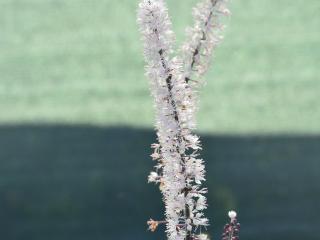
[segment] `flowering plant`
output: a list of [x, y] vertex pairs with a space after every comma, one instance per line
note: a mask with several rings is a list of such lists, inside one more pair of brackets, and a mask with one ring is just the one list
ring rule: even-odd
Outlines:
[[149, 182], [159, 183], [165, 205], [165, 220], [161, 221], [148, 220], [149, 229], [154, 231], [160, 223], [166, 224], [166, 231], [169, 240], [202, 240], [207, 239], [202, 231], [209, 223], [203, 212], [207, 207], [206, 197], [207, 189], [200, 186], [205, 180], [205, 170], [203, 160], [198, 156], [201, 149], [199, 137], [193, 133], [195, 129], [195, 115], [197, 100], [197, 92], [200, 81], [196, 80], [202, 76], [208, 68], [211, 57], [215, 48], [221, 40], [219, 32], [222, 28], [219, 19], [221, 15], [228, 15], [229, 12], [226, 7], [226, 0], [203, 0], [194, 8], [193, 15], [195, 20], [192, 28], [187, 29], [187, 40], [183, 45], [178, 56], [172, 57], [175, 39], [167, 9], [164, 0], [142, 0], [139, 5], [138, 16], [138, 22], [143, 38], [145, 59], [147, 63], [146, 74], [150, 80], [156, 109], [156, 124], [158, 143], [151, 144], [154, 151], [151, 156], [156, 162], [155, 170], [151, 172], [148, 178]]

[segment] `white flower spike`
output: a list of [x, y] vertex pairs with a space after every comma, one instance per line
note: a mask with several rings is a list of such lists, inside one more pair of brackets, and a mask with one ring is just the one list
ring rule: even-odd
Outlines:
[[[185, 46], [183, 58], [171, 58], [175, 38], [171, 28], [171, 24], [166, 5], [164, 0], [142, 0], [139, 6], [138, 21], [144, 44], [144, 54], [147, 65], [146, 74], [150, 80], [151, 91], [153, 96], [156, 110], [156, 124], [158, 143], [151, 146], [155, 150], [151, 155], [152, 159], [157, 161], [155, 168], [149, 175], [148, 181], [160, 183], [160, 189], [164, 197], [166, 221], [148, 221], [149, 228], [155, 231], [159, 223], [165, 223], [168, 240], [185, 240], [206, 239], [201, 232], [202, 228], [208, 226], [208, 219], [204, 217], [203, 211], [208, 207], [204, 194], [208, 191], [200, 186], [205, 180], [205, 171], [203, 160], [198, 157], [198, 152], [201, 148], [199, 138], [193, 132], [195, 125], [194, 117], [196, 108], [195, 90], [191, 86], [191, 70], [196, 69], [197, 72], [202, 74], [207, 67], [207, 61], [217, 38], [211, 28], [215, 28], [213, 22], [217, 13], [223, 10], [221, 3], [225, 0], [204, 0], [195, 11], [196, 24], [191, 37], [189, 46]], [[206, 39], [198, 38], [204, 30]], [[207, 53], [206, 60], [202, 58]]]
[[230, 11], [226, 7], [227, 0], [204, 0], [199, 2], [193, 11], [194, 20], [194, 24], [193, 28], [187, 28], [187, 40], [182, 47], [182, 53], [184, 61], [185, 75], [186, 81], [191, 81], [191, 83], [198, 83], [198, 81], [192, 81], [194, 77], [198, 78], [203, 76], [203, 74], [207, 71], [214, 51], [222, 39], [220, 33], [224, 26], [220, 23], [220, 19], [223, 14], [225, 16], [230, 15]]

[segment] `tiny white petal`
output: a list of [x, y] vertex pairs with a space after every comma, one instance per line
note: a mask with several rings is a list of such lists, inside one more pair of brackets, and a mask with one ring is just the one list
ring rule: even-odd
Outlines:
[[235, 219], [237, 217], [237, 213], [236, 212], [232, 210], [233, 211], [230, 211], [229, 210], [228, 215], [231, 219]]
[[198, 239], [201, 240], [209, 240], [208, 235], [204, 234], [200, 234], [199, 236], [198, 234]]

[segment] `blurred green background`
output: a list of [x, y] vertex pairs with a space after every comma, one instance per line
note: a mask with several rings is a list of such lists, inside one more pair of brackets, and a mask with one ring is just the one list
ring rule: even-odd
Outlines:
[[[157, 187], [146, 184], [146, 178], [153, 164], [150, 158], [150, 144], [155, 141], [153, 100], [150, 96], [148, 80], [144, 76], [144, 61], [142, 55], [142, 45], [136, 23], [137, 0], [0, 0], [0, 234], [0, 238], [8, 240], [95, 240], [110, 239], [129, 240], [165, 239], [162, 228], [156, 233], [146, 232], [146, 219], [162, 219], [163, 208]], [[232, 208], [237, 209], [242, 226], [241, 239], [247, 240], [320, 239], [319, 225], [320, 199], [320, 111], [319, 107], [320, 87], [320, 0], [231, 0], [230, 5], [232, 16], [224, 19], [227, 25], [224, 35], [225, 39], [216, 52], [212, 68], [206, 76], [207, 85], [202, 89], [200, 107], [197, 117], [204, 148], [203, 155], [206, 161], [210, 208], [207, 213], [211, 220], [209, 231], [213, 239], [219, 239], [222, 226], [227, 219], [226, 212]], [[184, 28], [192, 23], [191, 10], [198, 0], [167, 0], [179, 46], [184, 40]]]

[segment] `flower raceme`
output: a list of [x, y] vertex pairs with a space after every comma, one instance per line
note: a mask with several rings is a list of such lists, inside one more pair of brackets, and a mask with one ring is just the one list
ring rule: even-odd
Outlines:
[[229, 211], [228, 216], [229, 214], [230, 219], [230, 223], [229, 223], [224, 226], [224, 230], [222, 236], [222, 240], [239, 240], [239, 237], [240, 225], [237, 221], [237, 213], [234, 211]]
[[208, 69], [214, 50], [218, 45], [222, 39], [220, 32], [224, 27], [220, 22], [220, 16], [223, 15], [227, 16], [230, 15], [230, 11], [226, 7], [226, 0], [205, 0], [199, 2], [193, 11], [194, 25], [192, 28], [187, 28], [187, 41], [183, 45], [181, 51], [182, 52], [186, 81], [190, 81], [193, 77], [198, 78], [203, 76]]
[[202, 212], [208, 207], [205, 195], [207, 189], [200, 186], [205, 179], [205, 170], [203, 160], [198, 156], [201, 149], [200, 138], [193, 133], [195, 129], [196, 91], [193, 78], [202, 76], [207, 68], [213, 50], [219, 41], [218, 31], [221, 27], [218, 21], [219, 15], [227, 13], [224, 0], [204, 0], [194, 10], [195, 26], [189, 30], [189, 41], [181, 48], [182, 56], [172, 57], [175, 38], [173, 31], [171, 30], [172, 26], [164, 0], [142, 0], [139, 5], [138, 16], [138, 21], [144, 44], [144, 55], [147, 63], [146, 74], [150, 80], [151, 91], [154, 98], [154, 103], [156, 111], [156, 126], [158, 143], [151, 145], [154, 151], [151, 156], [156, 162], [155, 170], [151, 172], [148, 178], [149, 182], [159, 183], [165, 205], [165, 221], [148, 220], [149, 229], [154, 231], [160, 223], [166, 224], [166, 232], [169, 240], [188, 240], [203, 239], [202, 228], [208, 226], [208, 220]]

